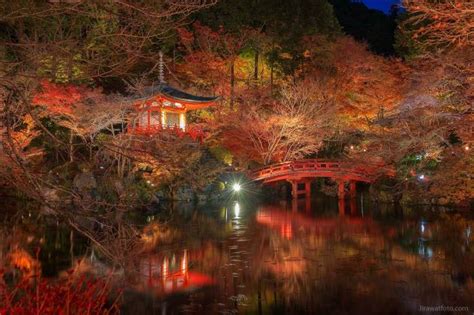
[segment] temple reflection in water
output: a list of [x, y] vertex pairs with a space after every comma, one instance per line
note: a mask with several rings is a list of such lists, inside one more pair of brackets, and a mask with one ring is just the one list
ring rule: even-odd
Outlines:
[[[14, 224], [6, 224], [1, 226], [0, 257], [3, 268], [19, 277], [38, 267], [45, 276], [61, 276], [61, 272], [72, 267], [79, 272], [100, 275], [113, 274], [117, 286], [124, 287], [123, 312], [131, 314], [157, 312], [181, 313], [188, 312], [214, 314], [230, 312], [268, 314], [276, 312], [294, 314], [336, 312], [358, 314], [381, 311], [401, 314], [416, 312], [419, 305], [466, 305], [474, 308], [474, 255], [472, 249], [472, 219], [466, 216], [398, 208], [366, 204], [360, 198], [346, 201], [316, 199], [284, 202], [256, 207], [242, 200], [200, 209], [177, 205], [175, 220], [169, 223], [169, 231], [163, 231], [157, 222], [158, 212], [136, 227], [142, 228], [142, 248], [121, 268], [113, 267], [94, 245], [72, 232], [65, 226], [36, 221], [28, 216]], [[41, 254], [36, 258], [34, 249], [41, 246]]]

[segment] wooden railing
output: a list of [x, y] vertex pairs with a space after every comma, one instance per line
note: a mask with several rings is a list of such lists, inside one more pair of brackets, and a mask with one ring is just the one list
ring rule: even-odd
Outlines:
[[200, 128], [195, 126], [189, 126], [184, 130], [177, 126], [171, 127], [159, 125], [154, 126], [140, 127], [139, 126], [128, 128], [127, 132], [129, 133], [141, 135], [151, 135], [156, 134], [162, 132], [170, 132], [176, 135], [181, 138], [185, 136], [189, 136], [194, 140], [202, 141], [204, 139], [205, 135], [204, 131]]

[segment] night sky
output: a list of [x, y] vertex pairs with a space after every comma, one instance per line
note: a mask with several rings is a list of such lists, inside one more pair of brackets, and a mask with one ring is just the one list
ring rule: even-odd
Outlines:
[[398, 3], [401, 1], [395, 0], [363, 0], [363, 1], [368, 7], [380, 10], [386, 12], [388, 12], [392, 4]]

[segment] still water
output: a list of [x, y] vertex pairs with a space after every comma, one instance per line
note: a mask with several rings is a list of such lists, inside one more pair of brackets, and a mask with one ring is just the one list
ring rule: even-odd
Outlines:
[[215, 205], [178, 204], [136, 214], [128, 220], [137, 232], [138, 246], [131, 246], [118, 234], [108, 241], [110, 253], [124, 257], [120, 264], [112, 264], [102, 252], [100, 246], [59, 222], [39, 216], [27, 208], [14, 216], [5, 216], [0, 224], [0, 263], [5, 264], [10, 251], [19, 250], [29, 253], [33, 264], [40, 264], [43, 277], [59, 277], [68, 269], [100, 276], [108, 275], [114, 279], [114, 285], [123, 289], [121, 310], [125, 314], [391, 314], [419, 313], [433, 307], [458, 314], [472, 314], [474, 310], [474, 267], [473, 234], [474, 222], [468, 214], [446, 209], [401, 208], [388, 205], [368, 204], [362, 197], [343, 203], [331, 198], [318, 196], [312, 201], [301, 200], [298, 204], [284, 201], [267, 203], [248, 201], [244, 197]]

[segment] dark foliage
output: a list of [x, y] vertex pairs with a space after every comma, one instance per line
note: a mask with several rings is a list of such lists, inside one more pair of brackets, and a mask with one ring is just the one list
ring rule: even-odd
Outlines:
[[335, 14], [345, 33], [352, 36], [360, 41], [366, 41], [372, 51], [378, 54], [389, 56], [394, 55], [395, 51], [393, 46], [394, 42], [394, 34], [397, 27], [396, 19], [398, 15], [398, 8], [393, 7], [388, 15], [378, 10], [371, 9], [361, 2], [354, 2], [350, 0], [330, 0], [331, 4], [333, 5]]

